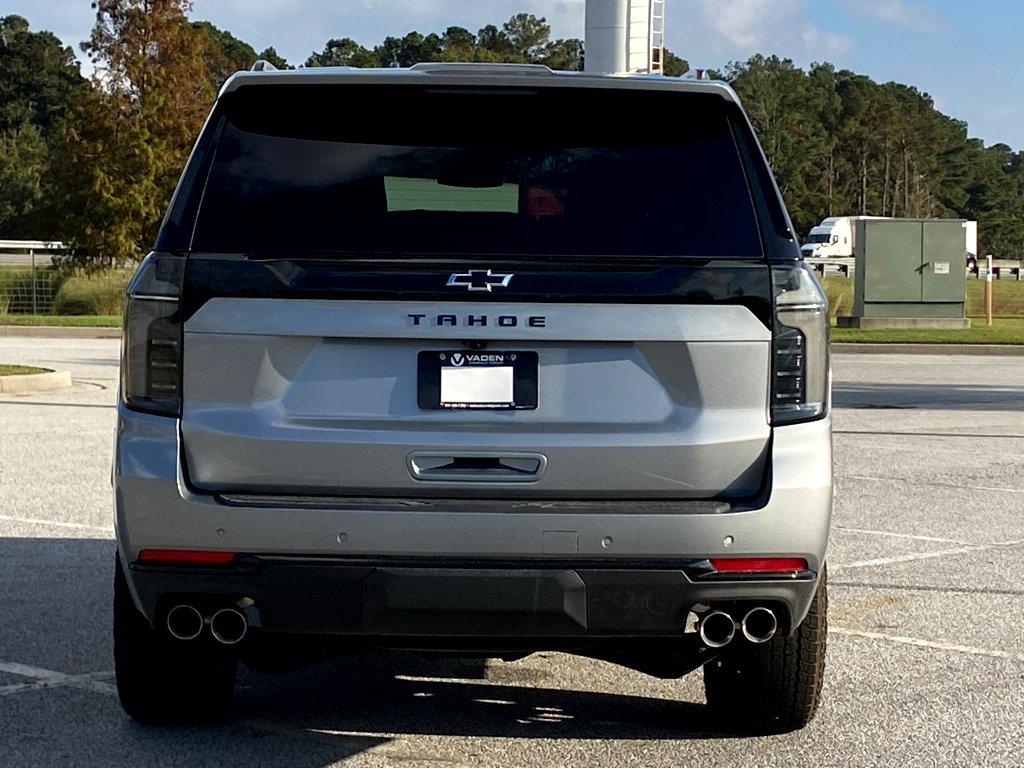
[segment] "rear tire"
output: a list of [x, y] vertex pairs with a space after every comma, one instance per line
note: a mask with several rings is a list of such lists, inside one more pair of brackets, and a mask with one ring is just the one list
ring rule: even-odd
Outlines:
[[178, 641], [158, 629], [153, 629], [134, 604], [121, 566], [120, 557], [116, 557], [114, 592], [114, 648], [116, 683], [122, 708], [136, 721], [147, 724], [206, 721], [221, 718], [230, 704], [234, 687], [237, 663], [234, 657], [205, 637], [190, 641]]
[[763, 644], [753, 645], [734, 641], [728, 651], [704, 666], [704, 683], [707, 702], [714, 714], [731, 728], [762, 733], [781, 733], [801, 729], [812, 720], [819, 705], [825, 664], [827, 627], [827, 572], [824, 568], [808, 614], [792, 636], [779, 636]]

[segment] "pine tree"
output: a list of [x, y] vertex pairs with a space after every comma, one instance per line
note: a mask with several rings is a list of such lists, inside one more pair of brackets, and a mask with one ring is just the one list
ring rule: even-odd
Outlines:
[[51, 177], [54, 203], [63, 216], [61, 237], [70, 245], [73, 261], [85, 266], [118, 265], [139, 259], [151, 244], [178, 177], [216, 94], [206, 63], [210, 54], [208, 35], [192, 27], [185, 15], [192, 9], [188, 0], [97, 0], [96, 22], [89, 40], [81, 45], [95, 66], [92, 90], [63, 125]]

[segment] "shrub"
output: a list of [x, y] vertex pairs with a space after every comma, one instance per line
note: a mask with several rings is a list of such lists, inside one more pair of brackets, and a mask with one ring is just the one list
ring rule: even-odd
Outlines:
[[54, 300], [54, 313], [60, 315], [117, 315], [122, 313], [126, 286], [132, 273], [125, 271], [112, 271], [103, 273], [71, 275], [62, 283]]

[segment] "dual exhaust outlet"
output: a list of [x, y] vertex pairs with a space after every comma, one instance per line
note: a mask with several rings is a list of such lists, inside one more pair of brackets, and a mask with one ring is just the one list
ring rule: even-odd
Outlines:
[[193, 640], [199, 637], [208, 623], [213, 639], [224, 645], [233, 645], [238, 643], [247, 635], [248, 624], [245, 614], [236, 608], [223, 608], [206, 617], [192, 604], [179, 604], [169, 610], [166, 617], [166, 626], [169, 633], [173, 638], [184, 641]]
[[723, 610], [715, 610], [703, 615], [698, 624], [698, 632], [701, 640], [708, 648], [721, 648], [732, 642], [738, 629], [750, 643], [759, 644], [772, 640], [778, 629], [778, 622], [775, 614], [770, 608], [758, 606], [751, 609], [744, 614], [741, 620], [737, 621], [733, 616]]

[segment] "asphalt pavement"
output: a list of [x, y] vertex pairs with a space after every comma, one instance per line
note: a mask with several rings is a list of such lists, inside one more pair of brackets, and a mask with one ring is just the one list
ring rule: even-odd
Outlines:
[[604, 663], [558, 654], [537, 654], [518, 662], [425, 661], [411, 654], [378, 653], [329, 662], [284, 675], [242, 672], [231, 717], [223, 724], [174, 728], [143, 728], [122, 714], [114, 692], [110, 633], [114, 545], [111, 526], [110, 453], [114, 435], [118, 340], [10, 338], [0, 338], [0, 361], [70, 369], [76, 385], [70, 390], [0, 398], [0, 762], [5, 765], [747, 765], [1020, 765], [1024, 754], [1024, 356], [835, 355], [836, 501], [830, 556], [830, 630], [824, 702], [816, 720], [801, 733], [748, 739], [716, 732], [705, 711], [699, 672], [678, 681], [662, 681]]

